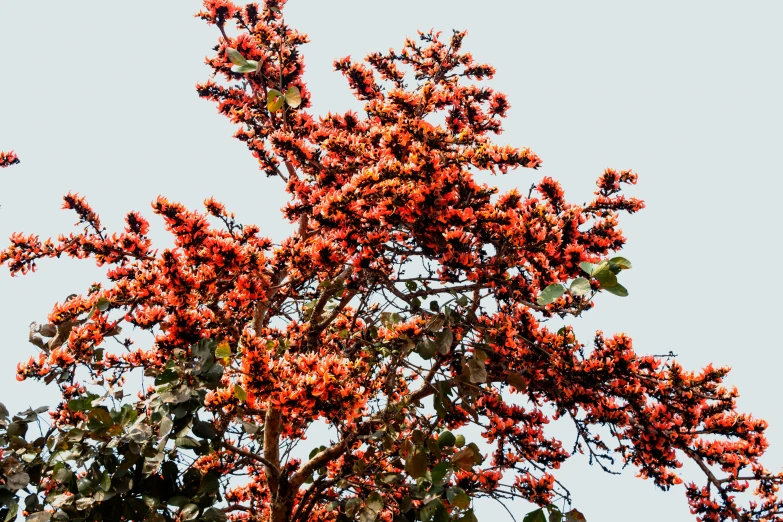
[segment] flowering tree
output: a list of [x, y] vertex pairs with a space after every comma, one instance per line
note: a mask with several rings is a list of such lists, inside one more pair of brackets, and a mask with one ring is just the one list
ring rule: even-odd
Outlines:
[[[766, 447], [765, 422], [735, 411], [736, 391], [722, 386], [726, 367], [688, 372], [671, 359], [636, 354], [627, 335], [597, 336], [589, 347], [579, 342], [569, 326], [553, 332], [543, 324], [546, 318], [577, 316], [592, 309], [596, 293], [628, 294], [617, 278], [632, 263], [614, 255], [624, 244], [617, 215], [642, 209], [643, 202], [620, 194], [621, 185], [637, 181], [634, 172], [607, 170], [599, 177], [594, 200], [585, 206], [568, 203], [558, 182], [546, 177], [528, 193], [499, 191], [476, 181], [475, 174], [541, 166], [533, 151], [493, 143], [509, 106], [506, 97], [483, 84], [495, 71], [462, 50], [465, 33], [423, 33], [397, 51], [370, 54], [362, 64], [346, 58], [335, 61], [365, 111], [313, 117], [300, 49], [308, 38], [285, 24], [282, 0], [238, 7], [227, 0], [206, 0], [200, 17], [221, 32], [215, 55], [207, 60], [214, 77], [197, 87], [199, 95], [216, 103], [266, 173], [290, 195], [282, 214], [297, 230], [279, 245], [264, 237], [256, 225], [242, 225], [219, 202], [208, 198], [203, 214], [159, 196], [152, 206], [174, 238], [175, 247], [157, 251], [148, 237], [148, 222], [137, 211], [127, 214], [125, 230], [110, 234], [82, 196], [68, 194], [63, 205], [77, 213], [81, 230], [53, 241], [16, 233], [0, 259], [14, 275], [34, 270], [38, 259], [65, 255], [90, 259], [107, 268], [107, 281], [55, 305], [46, 323], [31, 325], [30, 340], [40, 352], [18, 367], [18, 377], [59, 386], [63, 401], [51, 412], [50, 427], [39, 432], [34, 426], [46, 407], [12, 416], [0, 407], [1, 495], [6, 521], [22, 511], [33, 521], [65, 520], [344, 521], [475, 521], [473, 498], [488, 497], [504, 502], [519, 498], [540, 505], [525, 521], [584, 521], [554, 473], [571, 454], [545, 430], [551, 418], [569, 419], [577, 433], [576, 449], [610, 472], [617, 457], [663, 489], [684, 482], [677, 470], [689, 458], [704, 474], [685, 486], [692, 512], [702, 520], [783, 520], [777, 491], [783, 475], [769, 473], [758, 461]], [[325, 424], [331, 442], [312, 448], [304, 436], [315, 423]], [[121, 332], [129, 326], [153, 332], [154, 342], [138, 346]], [[123, 387], [135, 371], [149, 378], [136, 397]], [[16, 162], [13, 153], [1, 156], [3, 164]]]

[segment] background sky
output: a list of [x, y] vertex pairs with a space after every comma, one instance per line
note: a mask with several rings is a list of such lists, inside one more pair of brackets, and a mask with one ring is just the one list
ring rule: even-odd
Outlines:
[[[540, 171], [520, 170], [491, 180], [503, 188], [526, 187], [546, 175], [562, 181], [569, 199], [579, 203], [590, 199], [596, 177], [607, 167], [637, 170], [641, 181], [628, 192], [647, 201], [647, 209], [621, 222], [629, 241], [624, 253], [635, 265], [622, 275], [630, 297], [600, 296], [598, 305], [577, 328], [584, 341], [596, 330], [629, 332], [639, 353], [676, 353], [684, 366], [695, 369], [711, 362], [734, 367], [728, 382], [741, 390], [740, 408], [770, 421], [767, 465], [777, 471], [783, 463], [783, 413], [780, 408], [781, 338], [781, 217], [783, 113], [782, 33], [783, 3], [773, 1], [541, 2], [500, 0], [468, 1], [427, 1], [291, 0], [286, 12], [289, 23], [312, 36], [305, 50], [307, 77], [317, 113], [358, 108], [341, 76], [331, 71], [334, 58], [397, 47], [418, 29], [468, 29], [465, 49], [499, 69], [492, 86], [508, 94], [512, 107], [501, 142], [530, 147], [544, 159]], [[0, 172], [0, 239], [18, 230], [48, 236], [74, 230], [75, 214], [60, 210], [62, 196], [70, 190], [86, 196], [110, 231], [118, 229], [127, 210], [139, 209], [152, 219], [153, 237], [166, 241], [161, 222], [151, 215], [149, 204], [159, 193], [195, 208], [213, 194], [243, 221], [258, 223], [266, 235], [279, 240], [290, 230], [278, 212], [285, 199], [279, 180], [265, 178], [244, 145], [231, 138], [233, 128], [211, 103], [199, 99], [193, 85], [209, 76], [203, 59], [218, 41], [218, 31], [191, 16], [201, 7], [197, 0], [113, 2], [102, 1], [0, 0], [0, 150], [16, 150], [23, 163]], [[52, 388], [14, 381], [16, 363], [36, 353], [26, 340], [29, 322], [44, 320], [54, 302], [85, 290], [102, 273], [85, 261], [41, 262], [37, 273], [16, 279], [0, 272], [0, 398], [11, 410], [53, 402]], [[591, 522], [691, 520], [682, 487], [663, 494], [628, 470], [621, 476], [609, 476], [575, 456], [559, 477], [571, 487], [576, 505]], [[489, 505], [480, 520], [511, 520], [499, 507]], [[514, 505], [511, 510], [519, 520], [529, 508]]]

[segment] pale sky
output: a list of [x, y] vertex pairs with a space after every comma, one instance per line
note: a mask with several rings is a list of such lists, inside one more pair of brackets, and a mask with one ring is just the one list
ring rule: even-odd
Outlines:
[[[491, 180], [504, 188], [527, 187], [545, 175], [560, 180], [573, 202], [587, 201], [603, 168], [635, 169], [641, 180], [629, 193], [646, 200], [648, 208], [621, 221], [629, 241], [624, 254], [635, 266], [622, 276], [630, 297], [601, 296], [595, 310], [577, 328], [584, 342], [597, 330], [628, 332], [640, 353], [674, 353], [691, 370], [711, 362], [734, 367], [728, 382], [741, 390], [741, 408], [770, 421], [767, 465], [777, 472], [783, 464], [783, 414], [778, 401], [783, 342], [778, 327], [782, 311], [780, 278], [783, 170], [779, 156], [783, 134], [783, 75], [781, 71], [783, 3], [772, 1], [543, 2], [521, 1], [428, 1], [288, 0], [287, 21], [312, 37], [304, 52], [316, 113], [357, 108], [342, 77], [332, 71], [332, 59], [398, 47], [418, 29], [468, 29], [465, 49], [499, 69], [493, 87], [508, 94], [512, 108], [500, 141], [530, 147], [544, 159], [540, 171], [520, 170]], [[18, 230], [48, 236], [72, 231], [76, 215], [60, 210], [62, 196], [70, 190], [85, 195], [111, 231], [119, 227], [127, 210], [138, 209], [151, 219], [156, 238], [164, 238], [161, 221], [152, 216], [149, 204], [159, 193], [195, 208], [213, 194], [243, 221], [258, 223], [266, 235], [278, 239], [288, 231], [278, 212], [285, 199], [280, 182], [265, 177], [213, 104], [199, 99], [193, 85], [209, 76], [203, 59], [217, 42], [218, 30], [192, 17], [201, 5], [197, 0], [111, 1], [0, 0], [0, 150], [15, 150], [23, 163], [0, 172], [0, 239]], [[36, 274], [11, 279], [5, 270], [0, 275], [4, 348], [0, 353], [0, 398], [11, 410], [53, 402], [52, 389], [14, 379], [16, 363], [36, 353], [26, 340], [29, 322], [44, 320], [54, 302], [83, 291], [101, 274], [88, 261], [42, 261]], [[574, 492], [574, 505], [592, 522], [691, 520], [682, 487], [663, 494], [629, 470], [620, 477], [609, 476], [575, 456], [558, 476]], [[511, 520], [503, 510], [488, 504], [479, 520]], [[524, 505], [510, 506], [519, 521], [529, 509]], [[703, 481], [697, 472], [685, 478]]]

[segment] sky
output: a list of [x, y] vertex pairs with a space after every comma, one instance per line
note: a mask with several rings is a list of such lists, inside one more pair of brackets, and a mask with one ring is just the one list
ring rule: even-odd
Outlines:
[[[783, 171], [778, 155], [783, 138], [782, 3], [774, 1], [560, 1], [458, 0], [334, 1], [290, 0], [285, 14], [290, 24], [312, 37], [304, 50], [315, 113], [359, 108], [342, 77], [331, 69], [333, 59], [396, 47], [419, 29], [467, 29], [466, 50], [499, 70], [491, 86], [508, 94], [512, 106], [500, 142], [529, 147], [544, 159], [540, 171], [520, 170], [489, 180], [504, 189], [528, 187], [545, 175], [559, 180], [574, 203], [589, 200], [597, 177], [607, 167], [636, 170], [640, 182], [628, 192], [647, 201], [647, 209], [620, 221], [629, 241], [623, 253], [635, 266], [622, 276], [630, 297], [600, 296], [596, 308], [575, 327], [584, 341], [596, 330], [629, 333], [638, 353], [674, 353], [687, 369], [711, 364], [732, 366], [729, 384], [740, 388], [740, 409], [769, 420], [770, 449], [764, 462], [775, 471], [783, 465], [783, 420], [778, 385], [783, 360], [780, 322], [781, 206]], [[62, 196], [71, 190], [86, 196], [110, 231], [120, 229], [125, 212], [135, 209], [152, 218], [153, 237], [165, 240], [161, 222], [153, 217], [149, 205], [160, 193], [196, 209], [209, 195], [218, 198], [244, 222], [256, 222], [267, 236], [280, 240], [290, 229], [278, 212], [285, 200], [280, 181], [264, 177], [242, 143], [232, 139], [233, 128], [211, 103], [199, 99], [193, 85], [209, 77], [204, 60], [218, 40], [218, 32], [192, 16], [201, 6], [197, 0], [113, 2], [89, 0], [79, 2], [0, 0], [0, 150], [15, 150], [23, 163], [0, 172], [0, 239], [18, 230], [47, 237], [74, 230], [75, 215], [60, 209]], [[42, 262], [35, 274], [14, 278], [0, 272], [0, 328], [4, 341], [0, 354], [0, 399], [12, 410], [53, 402], [52, 388], [14, 380], [16, 363], [36, 353], [26, 340], [29, 322], [44, 320], [54, 302], [84, 291], [102, 274], [87, 261], [60, 260]], [[575, 505], [592, 522], [691, 520], [682, 487], [664, 494], [629, 471], [610, 477], [577, 456], [558, 475], [571, 487]], [[511, 520], [504, 510], [488, 504], [480, 520]], [[512, 504], [511, 510], [520, 521], [528, 506]]]

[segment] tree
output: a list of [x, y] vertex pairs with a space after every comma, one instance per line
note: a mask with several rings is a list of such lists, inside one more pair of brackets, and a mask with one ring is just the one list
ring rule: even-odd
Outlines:
[[[299, 49], [308, 39], [284, 23], [282, 0], [240, 7], [226, 0], [206, 0], [200, 17], [221, 31], [215, 56], [207, 60], [216, 76], [196, 89], [239, 127], [236, 135], [290, 197], [284, 213], [297, 231], [279, 245], [263, 237], [258, 226], [240, 224], [221, 203], [209, 198], [202, 214], [160, 196], [152, 205], [176, 243], [160, 252], [152, 248], [146, 219], [138, 212], [127, 213], [125, 230], [110, 234], [82, 196], [67, 194], [64, 207], [75, 210], [84, 229], [53, 241], [16, 233], [0, 259], [14, 275], [34, 270], [39, 259], [64, 255], [93, 259], [107, 270], [107, 280], [55, 305], [45, 324], [33, 324], [29, 339], [41, 352], [18, 367], [18, 377], [57, 385], [64, 400], [50, 413], [51, 426], [34, 435], [43, 407], [14, 415], [0, 407], [1, 498], [8, 521], [24, 510], [30, 520], [227, 520], [475, 520], [473, 498], [524, 499], [542, 506], [525, 520], [582, 520], [576, 509], [563, 514], [571, 496], [554, 472], [571, 454], [544, 430], [551, 417], [569, 419], [577, 429], [577, 449], [610, 472], [617, 457], [664, 490], [683, 482], [677, 469], [687, 457], [705, 476], [685, 486], [692, 511], [703, 520], [781, 520], [777, 491], [783, 475], [769, 472], [758, 462], [766, 447], [765, 422], [735, 410], [737, 391], [723, 387], [727, 367], [688, 372], [670, 358], [635, 354], [629, 337], [597, 335], [590, 347], [577, 340], [571, 328], [547, 329], [546, 318], [579, 316], [593, 308], [597, 293], [628, 295], [618, 278], [632, 263], [614, 254], [625, 244], [617, 216], [643, 209], [642, 201], [622, 195], [620, 186], [637, 181], [634, 172], [607, 170], [599, 177], [595, 200], [584, 205], [568, 203], [558, 182], [546, 177], [527, 193], [499, 191], [476, 181], [476, 173], [541, 166], [534, 152], [494, 143], [509, 105], [505, 96], [483, 85], [495, 72], [462, 50], [465, 33], [423, 33], [397, 51], [370, 54], [363, 64], [346, 58], [336, 61], [365, 111], [313, 117]], [[326, 423], [331, 441], [308, 449], [304, 432], [317, 423]], [[155, 333], [155, 343], [138, 347], [121, 333], [130, 326]], [[128, 377], [140, 373], [155, 380], [134, 399]], [[756, 500], [744, 502], [736, 497], [754, 484]]]

